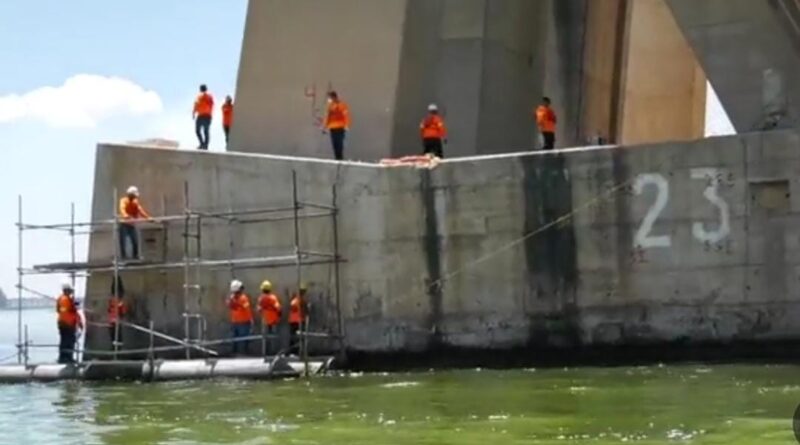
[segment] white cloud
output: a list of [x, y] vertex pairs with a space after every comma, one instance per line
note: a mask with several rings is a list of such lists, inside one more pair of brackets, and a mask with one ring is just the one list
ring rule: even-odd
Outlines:
[[87, 74], [79, 74], [69, 78], [59, 87], [44, 86], [20, 95], [16, 94], [0, 96], [0, 123], [29, 119], [43, 122], [50, 126], [62, 128], [93, 128], [101, 121], [108, 118], [127, 115], [142, 115], [161, 112], [163, 108], [162, 100], [156, 92], [145, 89], [128, 79]]

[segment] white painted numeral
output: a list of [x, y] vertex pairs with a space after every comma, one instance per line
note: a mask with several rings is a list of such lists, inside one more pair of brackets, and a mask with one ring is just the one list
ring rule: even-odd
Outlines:
[[718, 209], [719, 213], [719, 225], [717, 229], [712, 231], [707, 230], [703, 222], [695, 222], [692, 227], [693, 236], [700, 242], [718, 243], [727, 237], [730, 233], [730, 214], [729, 207], [726, 201], [719, 196], [719, 187], [721, 180], [721, 173], [718, 169], [710, 168], [699, 168], [691, 170], [691, 179], [704, 179], [708, 181], [708, 185], [704, 192], [704, 197]]
[[669, 185], [666, 179], [662, 175], [655, 173], [638, 175], [634, 184], [634, 191], [637, 195], [641, 195], [648, 184], [656, 185], [657, 194], [655, 203], [649, 209], [640, 227], [635, 236], [635, 243], [637, 247], [644, 248], [671, 247], [671, 239], [669, 235], [651, 236], [650, 234], [656, 221], [667, 205], [669, 198]]

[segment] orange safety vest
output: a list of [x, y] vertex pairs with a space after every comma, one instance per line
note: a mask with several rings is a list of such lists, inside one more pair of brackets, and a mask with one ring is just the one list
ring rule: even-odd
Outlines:
[[299, 324], [303, 322], [307, 317], [305, 300], [301, 296], [297, 294], [293, 296], [290, 305], [289, 324]]
[[194, 105], [194, 112], [199, 116], [211, 116], [213, 112], [214, 100], [212, 95], [208, 93], [200, 93], [197, 98]]
[[242, 324], [251, 323], [253, 319], [249, 296], [243, 293], [231, 295], [228, 301], [228, 306], [230, 310], [230, 321], [234, 324]]
[[80, 327], [82, 323], [75, 304], [74, 299], [67, 295], [63, 294], [57, 298], [56, 311], [57, 309], [57, 320], [59, 325], [73, 328]]
[[233, 104], [224, 103], [222, 107], [223, 121], [223, 126], [228, 127], [232, 126], [233, 118]]
[[111, 325], [117, 323], [119, 319], [127, 314], [127, 309], [126, 305], [123, 300], [117, 297], [111, 296], [108, 302], [108, 321]]
[[330, 130], [337, 129], [349, 128], [350, 122], [349, 108], [345, 103], [341, 101], [329, 103], [325, 124], [326, 128]]
[[540, 105], [536, 110], [535, 114], [537, 123], [539, 128], [541, 132], [549, 132], [554, 133], [556, 129], [557, 118], [552, 108], [542, 105]]
[[262, 318], [263, 323], [268, 326], [273, 326], [279, 323], [281, 316], [281, 305], [277, 296], [272, 293], [261, 294], [259, 298], [258, 304]]
[[119, 209], [120, 217], [124, 220], [132, 220], [142, 218], [149, 218], [150, 216], [140, 204], [138, 198], [130, 198], [126, 196], [120, 200]]
[[424, 119], [420, 125], [422, 139], [443, 139], [447, 137], [447, 129], [443, 120], [442, 117], [436, 114], [430, 114]]

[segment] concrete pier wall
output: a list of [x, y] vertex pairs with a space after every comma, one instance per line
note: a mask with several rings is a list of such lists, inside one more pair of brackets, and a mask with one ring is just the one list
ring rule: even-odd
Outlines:
[[[246, 154], [221, 154], [102, 145], [98, 149], [93, 217], [99, 219], [112, 216], [112, 189], [138, 184], [145, 202], [155, 214], [183, 212], [183, 181], [189, 181], [190, 206], [207, 210], [291, 205], [291, 172], [298, 173], [301, 200], [330, 204], [334, 183], [339, 191], [341, 255], [348, 261], [341, 266], [341, 306], [347, 347], [364, 353], [440, 351], [447, 348], [495, 349], [711, 342], [789, 340], [800, 338], [798, 287], [800, 259], [798, 171], [800, 134], [793, 130], [687, 142], [623, 148], [604, 147], [447, 160], [434, 170], [384, 169], [375, 166]], [[292, 222], [235, 225], [206, 221], [201, 255], [206, 258], [228, 258], [232, 232], [235, 258], [292, 253]], [[183, 275], [179, 271], [123, 275], [137, 322], [153, 319], [157, 327], [182, 338]], [[224, 299], [231, 273], [225, 269], [200, 273], [201, 294], [188, 302], [190, 310], [203, 313], [209, 321], [209, 337], [228, 336]], [[312, 329], [336, 332], [333, 266], [323, 265], [304, 269], [304, 277], [312, 286]], [[254, 295], [262, 278], [272, 279], [285, 302], [296, 279], [294, 268], [237, 272]], [[332, 227], [328, 218], [303, 221], [301, 240], [307, 250], [331, 251]], [[92, 236], [90, 257], [97, 260], [111, 255], [107, 232]], [[181, 226], [168, 231], [168, 258], [182, 258]], [[90, 295], [103, 295], [109, 287], [109, 276], [95, 273], [89, 281]], [[88, 338], [99, 347], [107, 343], [107, 334], [96, 329]], [[105, 301], [91, 298], [86, 305], [103, 310]], [[152, 234], [151, 243], [163, 238]]]

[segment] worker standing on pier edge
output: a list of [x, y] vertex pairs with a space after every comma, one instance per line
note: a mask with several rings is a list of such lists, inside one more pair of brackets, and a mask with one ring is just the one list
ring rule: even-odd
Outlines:
[[443, 119], [439, 114], [438, 106], [435, 104], [428, 105], [428, 114], [423, 120], [420, 125], [420, 129], [424, 150], [423, 154], [431, 154], [439, 158], [443, 158], [443, 145], [447, 139], [447, 129]]
[[244, 291], [244, 286], [242, 282], [238, 280], [232, 280], [230, 287], [231, 294], [227, 302], [230, 313], [230, 318], [234, 340], [232, 346], [232, 351], [233, 355], [244, 354], [247, 352], [247, 340], [236, 340], [236, 339], [250, 336], [253, 320], [253, 316], [251, 307], [250, 298]]
[[58, 297], [56, 305], [57, 317], [57, 323], [60, 337], [59, 348], [58, 363], [74, 363], [74, 352], [78, 331], [82, 329], [82, 321], [77, 309], [77, 305], [74, 298], [74, 290], [72, 285], [69, 281], [65, 281], [62, 285], [62, 294]]
[[550, 150], [555, 148], [555, 136], [557, 120], [556, 114], [551, 107], [551, 101], [549, 97], [543, 97], [542, 102], [536, 110], [535, 113], [535, 118], [540, 132], [544, 141], [543, 148], [545, 150]]
[[[119, 245], [121, 258], [124, 259], [130, 258], [135, 259], [139, 259], [139, 247], [137, 230], [134, 223], [142, 219], [153, 220], [140, 203], [139, 198], [139, 192], [138, 188], [134, 186], [130, 186], [127, 190], [127, 195], [120, 199], [119, 208], [119, 218], [122, 220], [119, 226]], [[132, 257], [127, 257], [126, 240], [130, 240], [132, 247]]]
[[339, 99], [338, 93], [335, 91], [328, 92], [328, 107], [324, 124], [324, 131], [327, 130], [330, 134], [335, 160], [343, 160], [344, 144], [346, 134], [349, 129], [351, 123], [350, 118], [349, 108], [347, 104]]
[[117, 332], [117, 323], [127, 315], [127, 306], [123, 299], [125, 293], [121, 278], [118, 277], [116, 281], [112, 281], [111, 292], [108, 302], [108, 306], [107, 310], [109, 327], [110, 343], [113, 349], [114, 343], [123, 344], [122, 325]]
[[208, 150], [210, 142], [210, 128], [212, 120], [214, 101], [213, 96], [208, 91], [207, 86], [204, 84], [199, 87], [200, 92], [195, 101], [193, 109], [193, 118], [195, 121], [195, 129], [199, 144], [198, 149], [203, 150]]
[[233, 121], [234, 106], [232, 96], [226, 96], [225, 102], [222, 107], [223, 130], [225, 135], [225, 139], [226, 145], [228, 144], [230, 131]]
[[305, 283], [301, 283], [299, 287], [298, 293], [294, 294], [291, 300], [290, 305], [289, 321], [291, 332], [290, 350], [294, 351], [299, 353], [300, 349], [299, 345], [300, 339], [299, 333], [301, 329], [306, 332], [308, 326], [307, 324], [308, 320], [309, 306], [306, 297], [308, 287]]
[[[258, 303], [258, 307], [261, 315], [262, 323], [262, 332], [266, 335], [273, 335], [277, 333], [277, 327], [281, 319], [282, 312], [279, 298], [272, 292], [272, 285], [270, 281], [266, 280], [261, 283], [261, 289], [262, 293], [259, 298]], [[270, 339], [267, 343], [266, 351], [261, 351], [266, 354], [271, 348], [272, 340]]]

